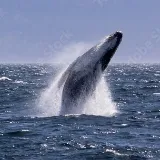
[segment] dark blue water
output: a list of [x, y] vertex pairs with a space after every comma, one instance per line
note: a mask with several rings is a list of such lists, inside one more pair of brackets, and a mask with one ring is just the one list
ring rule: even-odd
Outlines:
[[36, 117], [36, 107], [35, 102], [40, 96], [41, 91], [48, 87], [50, 82], [57, 73], [59, 68], [51, 65], [31, 65], [0, 65], [0, 159], [12, 160], [39, 160], [43, 159], [47, 160], [54, 159], [58, 160], [77, 159], [87, 160], [98, 159], [121, 160], [144, 160], [148, 159], [155, 160], [160, 160], [160, 65], [124, 65], [122, 64], [109, 66], [106, 75], [106, 80], [109, 85], [113, 100], [117, 105], [119, 113], [111, 117], [97, 116], [90, 115], [68, 116]]

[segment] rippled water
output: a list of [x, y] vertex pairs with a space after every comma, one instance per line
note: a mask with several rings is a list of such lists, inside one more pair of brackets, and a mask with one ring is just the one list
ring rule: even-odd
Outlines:
[[58, 67], [51, 65], [31, 65], [0, 65], [0, 149], [0, 159], [21, 159], [26, 160], [30, 159], [34, 160], [41, 159], [103, 159], [130, 160], [141, 160], [145, 159], [158, 160], [160, 159], [160, 65], [126, 65], [122, 64], [109, 66], [105, 75], [106, 80], [109, 85], [113, 101], [117, 105], [119, 113], [111, 117], [88, 115], [53, 116], [39, 116], [36, 103], [44, 89], [48, 88], [51, 82], [56, 75], [59, 69]]

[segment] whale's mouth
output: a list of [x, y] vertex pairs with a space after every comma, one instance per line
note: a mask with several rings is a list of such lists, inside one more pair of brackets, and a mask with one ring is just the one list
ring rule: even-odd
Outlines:
[[122, 39], [123, 35], [121, 31], [118, 31], [114, 33], [104, 39], [104, 43], [101, 45], [105, 45], [102, 47], [106, 48], [106, 52], [107, 51], [110, 49], [116, 49], [119, 45]]
[[110, 49], [118, 47], [118, 46], [120, 43], [122, 39], [123, 35], [121, 31], [118, 31], [110, 35], [105, 37], [99, 44], [95, 46], [95, 51], [99, 51], [99, 52], [107, 50], [105, 51], [108, 51]]
[[121, 31], [118, 31], [114, 33], [107, 37], [105, 37], [101, 43], [97, 45], [98, 49], [98, 50], [101, 54], [102, 55], [100, 59], [100, 62], [102, 66], [102, 70], [103, 72], [108, 65], [111, 59], [116, 51], [118, 47], [121, 42], [123, 35]]
[[122, 39], [123, 33], [120, 31], [116, 31], [114, 34], [114, 36], [119, 37], [121, 39]]
[[111, 39], [115, 39], [116, 37], [117, 41], [115, 45], [115, 47], [118, 47], [122, 39], [123, 35], [124, 34], [120, 31], [115, 32], [112, 36], [111, 34]]

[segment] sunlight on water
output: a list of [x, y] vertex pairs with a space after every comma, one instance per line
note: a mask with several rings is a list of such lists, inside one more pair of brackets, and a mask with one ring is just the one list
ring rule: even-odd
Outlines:
[[[77, 59], [77, 56], [81, 55], [88, 46], [87, 44], [86, 46], [80, 45], [75, 45], [71, 46], [66, 48], [66, 49], [66, 54], [60, 54], [57, 55], [66, 55], [60, 58], [64, 59], [63, 60], [67, 57], [66, 61], [66, 66], [61, 73], [60, 72], [56, 78], [55, 76], [53, 81], [47, 89], [41, 93], [40, 98], [38, 101], [38, 114], [37, 116], [47, 117], [52, 116], [58, 116], [60, 112], [61, 108], [61, 103], [62, 97], [63, 85], [59, 90], [58, 85], [58, 83], [62, 75], [68, 67], [67, 63], [72, 63], [73, 59]], [[105, 81], [103, 77], [97, 85], [94, 95], [91, 96], [87, 101], [84, 106], [84, 110], [81, 110], [79, 113], [80, 108], [77, 108], [78, 115], [79, 114], [98, 115], [107, 116], [111, 116], [118, 112], [117, 111], [115, 103], [112, 100], [109, 88]], [[72, 50], [73, 47], [76, 53], [74, 54], [70, 54]], [[83, 99], [79, 101], [83, 102]], [[63, 49], [63, 53], [65, 52]], [[74, 48], [77, 47], [77, 49]]]

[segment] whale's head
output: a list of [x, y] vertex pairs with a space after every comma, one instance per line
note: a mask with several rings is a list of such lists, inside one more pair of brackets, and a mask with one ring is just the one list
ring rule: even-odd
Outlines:
[[110, 61], [112, 57], [116, 51], [121, 41], [123, 36], [122, 32], [119, 31], [115, 32], [116, 33], [110, 35], [110, 36], [105, 37], [99, 44], [94, 47], [96, 48], [94, 48], [96, 52], [99, 52], [97, 53], [100, 57], [100, 61], [102, 68], [102, 70], [106, 70], [105, 69]]

